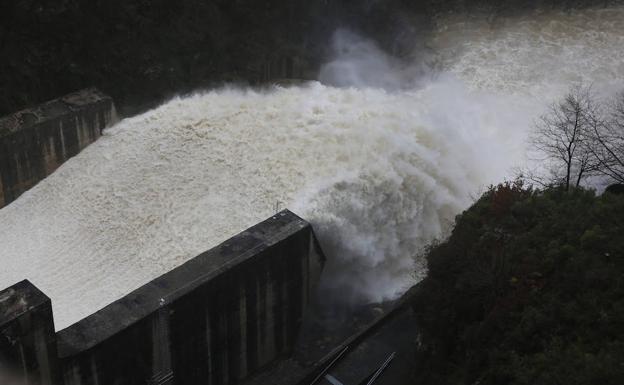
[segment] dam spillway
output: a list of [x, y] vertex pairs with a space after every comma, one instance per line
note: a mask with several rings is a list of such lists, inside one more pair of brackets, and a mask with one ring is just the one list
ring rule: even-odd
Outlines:
[[422, 273], [417, 263], [425, 245], [448, 234], [456, 214], [467, 207], [481, 188], [511, 175], [509, 168], [521, 162], [527, 130], [542, 108], [562, 95], [572, 81], [595, 82], [596, 90], [623, 83], [622, 7], [502, 17], [492, 20], [460, 15], [441, 16], [429, 42], [435, 72], [408, 89], [369, 88], [365, 80], [382, 74], [397, 79], [382, 84], [411, 84], [380, 51], [370, 49], [372, 43], [359, 40], [336, 45], [355, 49], [337, 57], [323, 72], [326, 84], [346, 70], [354, 81], [337, 88], [315, 82], [292, 88], [240, 89], [224, 88], [173, 99], [160, 107], [106, 129], [102, 137], [0, 212], [1, 286], [9, 286], [27, 277], [55, 303], [55, 326], [64, 329], [274, 212], [275, 205], [291, 208], [313, 223], [326, 252], [334, 257], [328, 262], [329, 284], [349, 301], [374, 302], [396, 297]]
[[53, 306], [47, 296], [25, 280], [0, 293], [0, 376], [9, 372], [33, 385], [150, 384], [236, 384], [281, 356], [285, 356], [293, 349], [304, 313], [314, 292], [325, 259], [309, 223], [286, 210], [250, 228], [149, 283], [71, 326], [55, 334], [52, 316]]

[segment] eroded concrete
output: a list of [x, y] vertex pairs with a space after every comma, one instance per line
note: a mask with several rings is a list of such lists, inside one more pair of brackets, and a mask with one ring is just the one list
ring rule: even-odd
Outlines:
[[103, 129], [115, 122], [116, 116], [112, 99], [94, 88], [82, 90], [22, 111], [0, 118], [0, 208], [11, 202], [55, 170], [63, 163], [101, 136]]

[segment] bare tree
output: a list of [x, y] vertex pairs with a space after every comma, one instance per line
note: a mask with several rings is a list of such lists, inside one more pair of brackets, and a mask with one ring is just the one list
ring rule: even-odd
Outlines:
[[572, 87], [561, 102], [553, 104], [548, 112], [535, 123], [534, 131], [530, 139], [534, 149], [538, 151], [550, 172], [550, 175], [540, 177], [541, 181], [547, 180], [549, 184], [561, 184], [568, 190], [572, 186], [578, 187], [584, 178], [596, 172], [600, 168], [600, 163], [590, 148], [589, 143], [594, 140], [594, 133], [592, 129], [599, 115], [591, 93], [591, 88], [580, 85]]
[[591, 141], [588, 141], [586, 145], [588, 153], [590, 152], [599, 165], [599, 173], [619, 183], [624, 183], [624, 91], [617, 96], [615, 100], [609, 107], [609, 112], [606, 119], [596, 118], [590, 117], [591, 129]]

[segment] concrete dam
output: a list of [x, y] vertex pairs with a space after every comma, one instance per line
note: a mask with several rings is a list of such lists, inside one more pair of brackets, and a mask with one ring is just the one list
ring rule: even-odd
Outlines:
[[[330, 346], [304, 368], [291, 359], [299, 337], [306, 334], [306, 317], [317, 281], [323, 299], [343, 305], [381, 304], [396, 301], [426, 273], [424, 257], [427, 245], [444, 238], [452, 230], [455, 216], [465, 210], [484, 187], [512, 176], [512, 168], [525, 162], [527, 130], [535, 119], [575, 81], [586, 81], [607, 94], [624, 84], [623, 7], [499, 15], [494, 21], [483, 15], [442, 14], [411, 58], [399, 62], [373, 40], [342, 31], [329, 44], [330, 57], [316, 80], [290, 87], [221, 87], [173, 98], [156, 108], [112, 125], [115, 118], [111, 99], [91, 89], [10, 116], [0, 123], [0, 289], [7, 287], [0, 295], [0, 361], [5, 382], [63, 385], [180, 384], [277, 384], [271, 373], [282, 373], [280, 384], [299, 384], [341, 346]], [[363, 382], [346, 364], [337, 375], [347, 384]], [[293, 210], [275, 214], [281, 206]], [[314, 351], [316, 340], [306, 346]]]
[[100, 137], [103, 129], [109, 126], [116, 121], [115, 108], [112, 99], [95, 89], [85, 89], [28, 109], [0, 118], [0, 208], [15, 200], [24, 192], [57, 169], [60, 165]]
[[238, 384], [280, 357], [288, 356], [294, 346], [304, 314], [310, 302], [325, 259], [310, 224], [288, 211], [282, 211], [156, 279], [73, 325], [55, 334], [53, 322], [53, 307], [49, 298], [28, 281], [23, 281], [0, 292], [0, 377], [0, 383], [44, 385], [141, 384]]
[[[0, 291], [0, 385], [180, 384], [261, 384], [278, 382], [291, 385], [306, 383], [340, 349], [363, 336], [365, 331], [385, 317], [376, 317], [338, 334], [336, 339], [327, 345], [326, 333], [302, 328], [311, 318], [311, 304], [318, 294], [316, 290], [326, 258], [310, 224], [288, 210], [284, 210], [145, 284], [68, 326], [58, 327], [54, 300], [27, 279]], [[115, 119], [113, 100], [94, 89], [87, 89], [1, 119], [5, 146], [3, 170], [18, 170], [6, 181], [7, 195], [15, 198], [100, 137], [102, 133]], [[313, 348], [315, 354], [295, 358], [311, 344], [319, 344], [315, 337], [322, 337], [326, 346]], [[79, 295], [80, 286], [75, 286], [74, 295]]]

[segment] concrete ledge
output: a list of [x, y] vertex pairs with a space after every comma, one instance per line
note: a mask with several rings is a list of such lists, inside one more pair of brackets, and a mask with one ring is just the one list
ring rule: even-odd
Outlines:
[[0, 138], [25, 130], [30, 129], [46, 121], [57, 119], [70, 115], [92, 106], [100, 104], [110, 105], [113, 102], [111, 98], [95, 88], [88, 88], [69, 94], [57, 99], [49, 101], [37, 106], [19, 111], [7, 116], [0, 118]]
[[31, 108], [20, 111], [8, 116], [0, 118], [0, 208], [14, 200], [31, 187], [51, 173], [69, 158], [77, 154], [84, 148], [101, 136], [102, 130], [114, 122], [116, 118], [112, 99], [94, 88], [90, 88], [76, 92]]
[[24, 280], [0, 292], [0, 383], [5, 384], [54, 385], [58, 384], [59, 376], [56, 343], [52, 313], [51, 302], [49, 298], [28, 281]]
[[6, 383], [6, 373], [20, 383], [39, 385], [147, 384], [164, 385], [201, 383], [215, 385], [238, 384], [281, 359], [292, 355], [306, 311], [311, 301], [325, 259], [310, 224], [286, 209], [143, 286], [77, 323], [55, 334], [50, 299], [26, 280], [0, 292], [0, 383]]
[[0, 325], [4, 325], [20, 317], [24, 314], [33, 309], [50, 303], [50, 299], [27, 280], [24, 280], [4, 290], [0, 291]]
[[165, 384], [180, 383], [235, 384], [269, 364], [279, 357], [288, 356], [294, 347], [305, 310], [309, 303], [324, 260], [310, 224], [289, 211], [285, 210], [239, 234], [145, 285], [57, 334], [64, 384], [75, 385], [102, 383], [143, 383]]
[[129, 327], [150, 314], [155, 312], [164, 305], [171, 303], [214, 278], [238, 265], [246, 260], [254, 257], [271, 246], [304, 229], [311, 230], [310, 224], [289, 211], [282, 212], [240, 233], [210, 250], [201, 254], [180, 266], [141, 287], [97, 312], [58, 332], [60, 357], [66, 357], [87, 350]]

